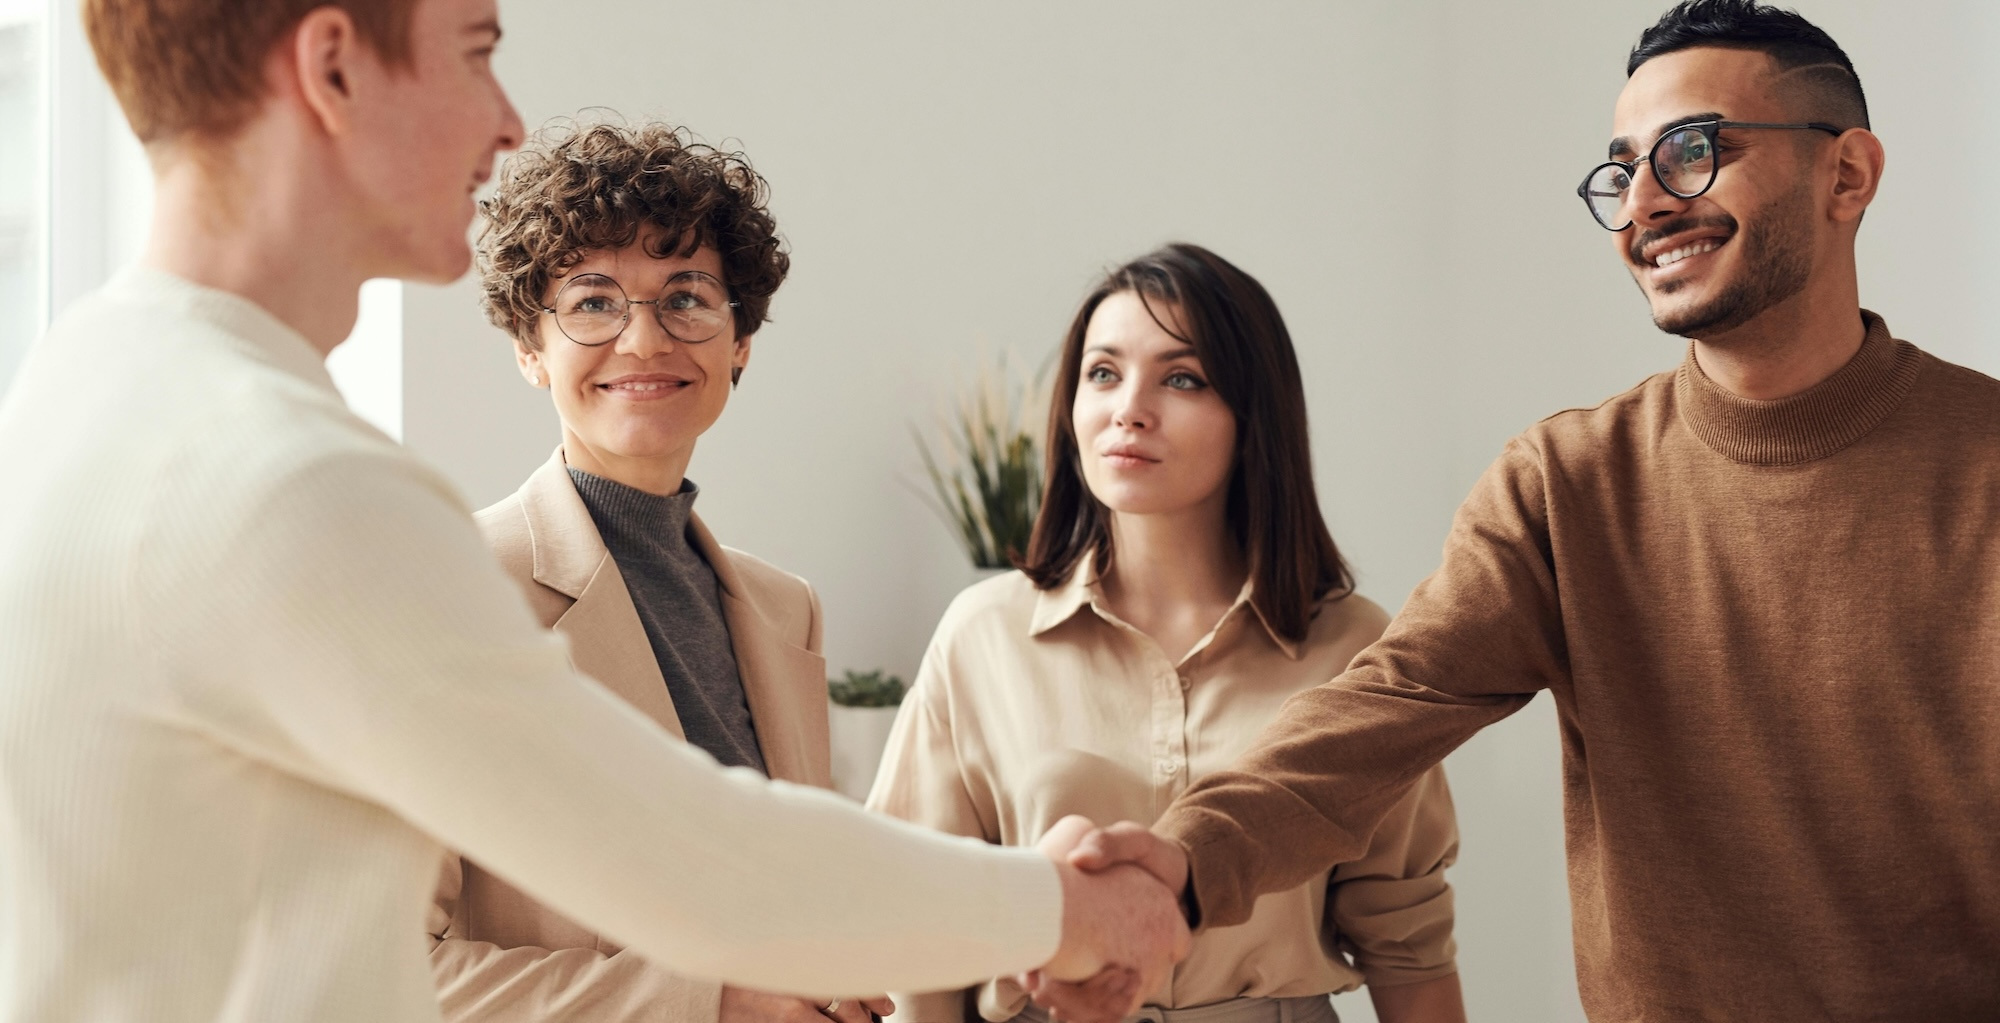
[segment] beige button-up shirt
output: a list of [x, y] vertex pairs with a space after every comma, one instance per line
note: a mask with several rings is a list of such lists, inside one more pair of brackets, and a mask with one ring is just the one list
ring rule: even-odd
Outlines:
[[[962, 593], [946, 611], [896, 723], [868, 805], [872, 808], [951, 832], [1007, 845], [1028, 845], [1066, 814], [1151, 823], [1197, 779], [1232, 765], [1292, 695], [1331, 679], [1383, 631], [1389, 618], [1378, 606], [1358, 595], [1323, 602], [1303, 642], [1289, 642], [1270, 629], [1252, 603], [1249, 583], [1212, 631], [1175, 664], [1155, 641], [1110, 613], [1088, 565], [1061, 588], [1043, 593], [1018, 571], [979, 584]], [[1198, 934], [1191, 955], [1148, 1002], [1169, 1007], [1197, 1006], [1237, 997], [1293, 997], [1433, 979], [1455, 971], [1452, 896], [1443, 871], [1456, 857], [1457, 831], [1445, 777], [1434, 767], [1382, 824], [1364, 856], [1298, 888], [1261, 897], [1249, 922]], [[901, 1023], [956, 1023], [969, 1015], [967, 992], [898, 996]], [[1020, 988], [1003, 978], [974, 991], [978, 1012], [990, 1021], [1012, 1018], [1026, 1003]]]

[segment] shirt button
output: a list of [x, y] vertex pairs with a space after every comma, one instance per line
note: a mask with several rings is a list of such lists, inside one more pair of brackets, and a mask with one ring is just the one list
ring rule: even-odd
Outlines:
[[1161, 772], [1169, 776], [1177, 775], [1181, 768], [1181, 764], [1179, 760], [1175, 759], [1164, 759], [1159, 762], [1159, 768]]
[[1191, 689], [1192, 683], [1191, 676], [1182, 673], [1179, 677], [1179, 682], [1180, 688], [1184, 691]]

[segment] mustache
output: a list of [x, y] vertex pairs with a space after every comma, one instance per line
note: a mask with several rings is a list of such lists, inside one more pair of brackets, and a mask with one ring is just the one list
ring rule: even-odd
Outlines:
[[1731, 215], [1725, 213], [1707, 217], [1684, 217], [1673, 220], [1663, 225], [1635, 233], [1629, 247], [1630, 259], [1635, 263], [1643, 262], [1642, 253], [1647, 246], [1676, 234], [1696, 229], [1719, 228], [1733, 234], [1737, 231], [1738, 221]]

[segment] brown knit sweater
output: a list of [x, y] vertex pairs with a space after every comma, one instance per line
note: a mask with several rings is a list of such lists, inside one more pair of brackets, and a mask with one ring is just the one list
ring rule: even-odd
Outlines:
[[1705, 378], [1693, 360], [1595, 408], [1556, 414], [1510, 442], [1458, 512], [1439, 571], [1419, 587], [1384, 637], [1332, 682], [1296, 696], [1248, 757], [1187, 793], [1157, 826], [1189, 849], [1194, 899], [1207, 926], [1243, 920], [1257, 893], [1285, 889], [1360, 853], [1377, 820], [1411, 781], [1476, 732], [1548, 689], [1559, 707], [1574, 931], [1582, 1000], [1593, 1021], [2000, 1020], [2000, 383], [1892, 339], [1879, 317], [1864, 313], [1868, 337], [1850, 364], [1806, 393], [1771, 403], [1738, 399]]

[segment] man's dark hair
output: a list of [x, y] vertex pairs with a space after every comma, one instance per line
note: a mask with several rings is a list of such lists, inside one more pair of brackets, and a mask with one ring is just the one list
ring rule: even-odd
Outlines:
[[1829, 35], [1796, 12], [1749, 0], [1682, 0], [1642, 33], [1628, 60], [1628, 77], [1647, 61], [1666, 54], [1703, 46], [1750, 50], [1768, 55], [1777, 67], [1786, 88], [1800, 106], [1799, 118], [1828, 122], [1843, 128], [1870, 126], [1861, 83], [1848, 56]]

